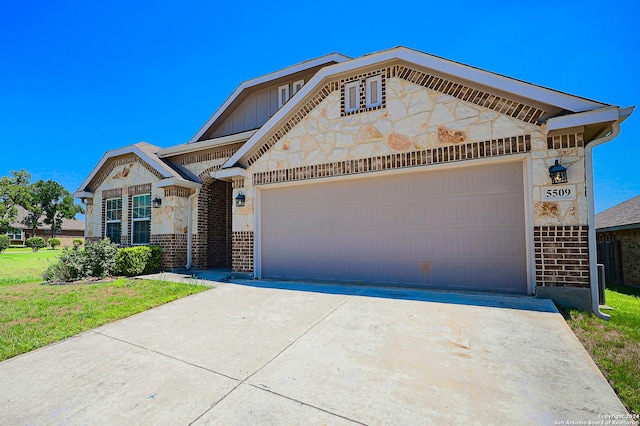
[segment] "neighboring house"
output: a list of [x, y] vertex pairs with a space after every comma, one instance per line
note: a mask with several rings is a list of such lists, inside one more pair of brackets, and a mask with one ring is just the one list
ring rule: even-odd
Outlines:
[[605, 264], [606, 282], [631, 285], [640, 285], [640, 195], [639, 195], [596, 215], [595, 220], [598, 245], [598, 262]]
[[[620, 125], [633, 111], [544, 88], [413, 50], [401, 47], [353, 59], [337, 53], [311, 60], [241, 84], [189, 142], [164, 149], [143, 142], [107, 152], [74, 195], [86, 202], [86, 239], [97, 240], [107, 236], [123, 245], [149, 244], [162, 246], [164, 268], [194, 268], [229, 267], [235, 272], [263, 278], [315, 280], [524, 294], [550, 298], [567, 305], [598, 311], [593, 213], [591, 148], [618, 135]], [[558, 160], [567, 170], [568, 182], [552, 186], [549, 169]]]
[[[49, 238], [53, 237], [50, 226], [44, 224], [37, 229], [34, 236], [31, 228], [21, 223], [28, 213], [24, 208], [18, 206], [18, 215], [17, 222], [12, 224], [12, 229], [7, 234], [11, 239], [11, 245], [24, 245], [28, 237], [37, 236], [43, 237], [48, 242]], [[62, 224], [62, 230], [56, 234], [56, 238], [61, 239], [61, 246], [72, 246], [74, 239], [84, 239], [85, 221], [74, 219], [63, 219]]]

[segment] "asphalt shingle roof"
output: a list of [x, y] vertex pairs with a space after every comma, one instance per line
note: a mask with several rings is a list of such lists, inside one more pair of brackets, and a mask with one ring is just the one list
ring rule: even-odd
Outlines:
[[639, 195], [630, 199], [608, 209], [596, 215], [595, 218], [596, 229], [624, 226], [636, 224], [640, 227], [640, 195]]

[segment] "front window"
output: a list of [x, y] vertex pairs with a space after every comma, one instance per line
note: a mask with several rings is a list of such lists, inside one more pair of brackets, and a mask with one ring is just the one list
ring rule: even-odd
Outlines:
[[11, 240], [22, 240], [22, 230], [20, 229], [10, 229], [8, 233], [7, 234]]
[[121, 243], [121, 230], [122, 208], [122, 199], [119, 198], [106, 199], [105, 212], [105, 237], [109, 238], [113, 242], [117, 244]]
[[138, 245], [149, 244], [150, 238], [151, 206], [151, 197], [150, 193], [145, 195], [137, 195], [132, 197], [132, 245]]

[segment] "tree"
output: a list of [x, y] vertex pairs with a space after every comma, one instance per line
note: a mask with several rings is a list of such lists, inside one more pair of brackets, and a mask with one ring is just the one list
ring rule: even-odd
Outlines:
[[79, 205], [75, 204], [73, 198], [67, 190], [60, 184], [52, 180], [45, 181], [40, 180], [29, 186], [28, 195], [24, 198], [23, 207], [29, 212], [23, 221], [24, 224], [31, 227], [33, 236], [35, 231], [41, 224], [40, 220], [51, 227], [52, 236], [54, 237], [62, 230], [62, 219], [73, 219], [79, 213], [84, 213], [84, 209]]
[[27, 196], [29, 183], [31, 176], [25, 169], [18, 171], [11, 171], [11, 176], [7, 176], [0, 178], [0, 234], [6, 234], [11, 228], [11, 224], [17, 221], [17, 210], [16, 205], [23, 205]]

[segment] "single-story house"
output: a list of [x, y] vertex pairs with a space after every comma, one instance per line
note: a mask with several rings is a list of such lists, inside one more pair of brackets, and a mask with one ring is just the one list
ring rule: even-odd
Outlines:
[[[51, 226], [44, 224], [36, 229], [35, 235], [33, 235], [33, 230], [28, 226], [21, 223], [27, 215], [27, 211], [23, 208], [17, 205], [18, 214], [17, 221], [11, 224], [12, 229], [7, 234], [11, 240], [11, 245], [24, 245], [27, 238], [35, 236], [43, 237], [47, 241], [54, 236], [51, 231]], [[61, 240], [61, 246], [73, 246], [73, 239], [80, 239], [84, 240], [85, 224], [84, 220], [74, 219], [63, 219], [61, 231], [57, 233], [55, 237]]]
[[595, 222], [598, 245], [598, 261], [604, 264], [607, 282], [629, 285], [640, 285], [640, 194], [630, 199], [612, 207], [596, 215]]
[[564, 304], [598, 311], [594, 233], [591, 148], [614, 138], [634, 107], [622, 108], [545, 88], [403, 47], [399, 47], [357, 58], [333, 53], [242, 83], [188, 142], [164, 149], [143, 142], [106, 152], [74, 195], [86, 204], [86, 239], [95, 241], [106, 236], [123, 245], [150, 244], [164, 247], [164, 268], [207, 268], [224, 266], [256, 278], [331, 281], [411, 287], [513, 293], [549, 298]]

